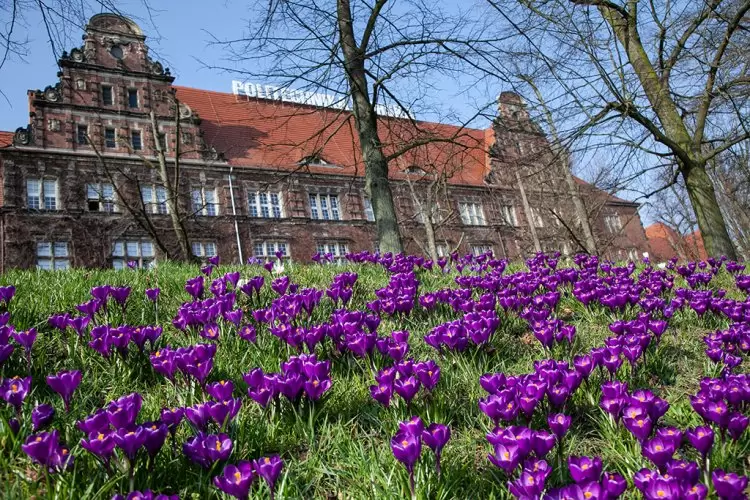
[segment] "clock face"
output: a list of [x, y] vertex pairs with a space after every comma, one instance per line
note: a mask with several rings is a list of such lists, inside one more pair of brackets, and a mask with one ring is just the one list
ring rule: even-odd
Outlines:
[[115, 45], [110, 48], [110, 53], [114, 58], [119, 60], [123, 59], [124, 55], [122, 47], [118, 45]]

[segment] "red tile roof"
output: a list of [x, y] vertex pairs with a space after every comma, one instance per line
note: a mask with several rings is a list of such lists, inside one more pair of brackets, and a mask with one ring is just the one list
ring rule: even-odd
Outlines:
[[[315, 154], [329, 163], [330, 167], [305, 167], [304, 171], [363, 176], [364, 170], [359, 151], [357, 133], [351, 112], [327, 108], [323, 108], [176, 86], [178, 98], [200, 116], [205, 141], [225, 156], [230, 165], [259, 167], [283, 170], [300, 169], [299, 161]], [[403, 170], [412, 165], [443, 165], [453, 184], [482, 185], [489, 166], [485, 143], [486, 131], [435, 123], [383, 117], [379, 122], [380, 137], [386, 154], [391, 154], [410, 144], [418, 143], [423, 144], [394, 159], [397, 169], [391, 168], [391, 177], [398, 178]]]
[[5, 131], [0, 131], [0, 148], [6, 147], [12, 145], [13, 141], [14, 134], [13, 132]]
[[[255, 167], [286, 171], [298, 169], [308, 172], [364, 176], [364, 171], [353, 115], [349, 111], [311, 106], [186, 87], [175, 86], [178, 98], [200, 116], [205, 142], [223, 154], [229, 165]], [[385, 153], [389, 155], [410, 144], [422, 144], [391, 161], [390, 178], [405, 178], [404, 171], [413, 164], [433, 173], [432, 165], [446, 173], [452, 184], [476, 186], [485, 186], [484, 180], [490, 169], [490, 158], [488, 152], [495, 139], [492, 127], [477, 129], [444, 124], [395, 118], [380, 117], [378, 126]], [[316, 154], [328, 163], [328, 167], [300, 166], [300, 160]], [[602, 191], [613, 203], [633, 203]], [[580, 185], [590, 186], [585, 181], [575, 178]]]
[[646, 236], [649, 242], [652, 260], [656, 262], [664, 262], [674, 257], [683, 258], [690, 260], [705, 260], [707, 257], [702, 238], [699, 231], [683, 236], [667, 225], [662, 223], [655, 223], [645, 228]]

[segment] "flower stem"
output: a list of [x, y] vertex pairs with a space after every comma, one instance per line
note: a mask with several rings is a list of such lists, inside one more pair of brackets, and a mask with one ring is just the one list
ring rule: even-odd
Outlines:
[[415, 484], [414, 473], [413, 468], [409, 470], [409, 477], [410, 487], [411, 499], [414, 500], [416, 499], [415, 488]]

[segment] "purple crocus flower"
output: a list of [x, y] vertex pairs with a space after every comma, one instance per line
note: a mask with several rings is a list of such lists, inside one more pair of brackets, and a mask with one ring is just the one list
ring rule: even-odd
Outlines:
[[131, 463], [131, 466], [135, 462], [138, 450], [143, 446], [146, 440], [146, 434], [141, 426], [137, 426], [132, 431], [125, 428], [121, 428], [115, 431], [112, 436], [117, 447], [123, 450], [125, 455]]
[[591, 458], [583, 456], [570, 456], [568, 459], [568, 464], [571, 475], [574, 481], [579, 484], [591, 481], [598, 481], [600, 477], [602, 469], [602, 461], [600, 457]]
[[246, 500], [249, 496], [250, 489], [255, 476], [252, 462], [248, 461], [240, 461], [235, 465], [229, 464], [224, 467], [221, 475], [214, 477], [213, 481], [215, 486], [223, 492], [239, 500]]
[[521, 458], [519, 451], [519, 446], [512, 444], [498, 444], [494, 446], [494, 454], [489, 454], [487, 459], [496, 466], [504, 471], [509, 477], [517, 467]]
[[413, 499], [414, 495], [414, 466], [421, 454], [422, 445], [421, 436], [402, 431], [396, 434], [391, 440], [391, 447], [394, 457], [405, 466], [409, 474], [410, 485], [410, 489]]
[[684, 433], [690, 443], [701, 455], [705, 459], [713, 446], [714, 440], [714, 432], [712, 428], [707, 426], [700, 426], [693, 429], [689, 429]]
[[111, 425], [116, 429], [129, 429], [133, 428], [142, 404], [142, 398], [139, 393], [131, 393], [112, 402], [107, 406], [107, 417]]
[[231, 380], [227, 381], [225, 380], [215, 382], [213, 383], [207, 384], [205, 389], [207, 394], [215, 400], [218, 401], [226, 401], [232, 398], [232, 394], [234, 389], [234, 385]]
[[50, 424], [54, 418], [55, 411], [53, 406], [46, 404], [40, 404], [34, 408], [31, 415], [33, 427], [31, 432], [36, 432]]
[[657, 476], [647, 484], [643, 495], [648, 499], [658, 499], [663, 498], [667, 499], [672, 498], [680, 498], [682, 492], [679, 483], [673, 479], [669, 479], [659, 476]]
[[99, 409], [95, 413], [84, 418], [76, 423], [76, 427], [84, 433], [89, 434], [104, 431], [109, 428], [108, 411], [103, 409]]
[[394, 391], [400, 396], [409, 404], [419, 390], [420, 386], [419, 380], [412, 376], [407, 378], [400, 378], [394, 381]]
[[8, 379], [4, 379], [0, 385], [0, 397], [10, 404], [15, 407], [17, 413], [20, 413], [21, 407], [30, 389], [31, 377], [27, 377], [23, 378], [16, 376]]
[[9, 344], [0, 344], [0, 366], [9, 358], [14, 350], [14, 345], [7, 343]]
[[557, 437], [558, 441], [561, 440], [566, 433], [570, 426], [572, 421], [572, 417], [559, 413], [561, 414], [554, 414], [550, 415], [547, 419], [548, 425], [553, 434]]
[[116, 446], [113, 436], [113, 431], [104, 431], [102, 432], [93, 432], [88, 435], [88, 439], [82, 439], [80, 443], [83, 448], [103, 460], [107, 466]]
[[750, 418], [738, 412], [735, 412], [730, 415], [729, 420], [727, 425], [727, 429], [732, 439], [739, 440], [740, 438], [747, 428], [750, 422]]
[[658, 437], [655, 437], [643, 443], [642, 448], [642, 454], [659, 468], [660, 471], [665, 469], [667, 462], [671, 460], [675, 450], [674, 443], [667, 441], [665, 441]]
[[148, 300], [152, 302], [156, 302], [157, 301], [160, 294], [160, 289], [158, 288], [150, 288], [145, 290], [145, 294]]
[[16, 289], [14, 285], [0, 287], [0, 301], [7, 307], [11, 299], [15, 296]]
[[71, 371], [64, 371], [60, 372], [56, 375], [46, 377], [47, 384], [62, 397], [66, 412], [69, 412], [69, 405], [71, 396], [82, 380], [82, 375], [80, 370], [75, 370]]
[[69, 453], [69, 449], [59, 444], [59, 434], [57, 430], [49, 432], [44, 432], [35, 435], [31, 435], [22, 446], [22, 450], [34, 461], [47, 468], [52, 472], [59, 472], [64, 470], [72, 464], [73, 458]]
[[273, 455], [273, 456], [261, 458], [253, 462], [256, 473], [265, 480], [270, 490], [270, 498], [273, 500], [275, 485], [278, 478], [284, 465], [282, 459], [277, 455]]
[[740, 476], [735, 473], [727, 472], [721, 469], [717, 469], [712, 472], [712, 481], [717, 495], [722, 499], [736, 499], [745, 497], [743, 493], [748, 484], [748, 478], [745, 476]]
[[444, 424], [432, 423], [423, 431], [421, 435], [423, 443], [429, 447], [434, 452], [436, 459], [436, 471], [439, 477], [440, 473], [440, 459], [443, 447], [446, 445], [450, 438], [451, 434], [450, 428]]
[[627, 489], [627, 482], [623, 476], [615, 472], [605, 472], [602, 477], [601, 484], [604, 493], [607, 499], [615, 499], [621, 496]]
[[226, 401], [214, 402], [206, 403], [208, 415], [219, 427], [223, 429], [229, 421], [235, 418], [241, 407], [242, 399], [236, 398], [238, 399], [230, 399]]
[[373, 398], [374, 399], [387, 408], [389, 406], [392, 396], [393, 392], [393, 388], [392, 384], [386, 383], [382, 383], [370, 386], [370, 393]]
[[145, 437], [143, 446], [152, 460], [159, 452], [163, 446], [168, 433], [168, 428], [165, 423], [157, 422], [146, 422], [141, 427]]

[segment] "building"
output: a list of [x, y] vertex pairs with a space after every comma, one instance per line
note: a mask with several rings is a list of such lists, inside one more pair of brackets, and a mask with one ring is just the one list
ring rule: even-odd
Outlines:
[[[247, 93], [222, 93], [175, 86], [169, 70], [150, 58], [144, 34], [134, 22], [113, 14], [94, 15], [87, 26], [83, 46], [62, 55], [57, 83], [28, 93], [30, 123], [12, 133], [0, 133], [0, 264], [1, 268], [121, 267], [130, 261], [143, 266], [180, 249], [169, 204], [175, 202], [193, 254], [202, 257], [219, 253], [224, 262], [241, 262], [252, 256], [263, 258], [277, 253], [304, 262], [317, 252], [329, 252], [339, 257], [348, 252], [377, 249], [373, 211], [364, 191], [364, 168], [358, 152], [351, 113], [333, 106], [324, 107], [316, 96], [313, 105], [291, 101], [270, 87]], [[530, 119], [519, 96], [505, 92], [499, 97], [498, 116], [485, 131], [392, 117], [380, 118], [381, 138], [390, 160], [390, 175], [405, 247], [409, 253], [424, 253], [427, 223], [435, 231], [438, 254], [493, 251], [498, 257], [523, 258], [539, 250], [577, 252], [576, 224], [568, 193], [546, 137]], [[614, 259], [637, 258], [649, 250], [636, 204], [611, 196], [577, 180], [604, 256]], [[179, 158], [179, 182], [171, 200], [160, 178], [159, 150], [164, 151], [165, 167], [171, 179], [177, 178], [175, 158]]]
[[658, 263], [665, 262], [673, 258], [677, 258], [683, 261], [691, 261], [706, 260], [708, 256], [705, 249], [700, 231], [695, 231], [687, 235], [682, 235], [667, 225], [659, 222], [649, 225], [645, 230], [651, 251], [651, 261]]

